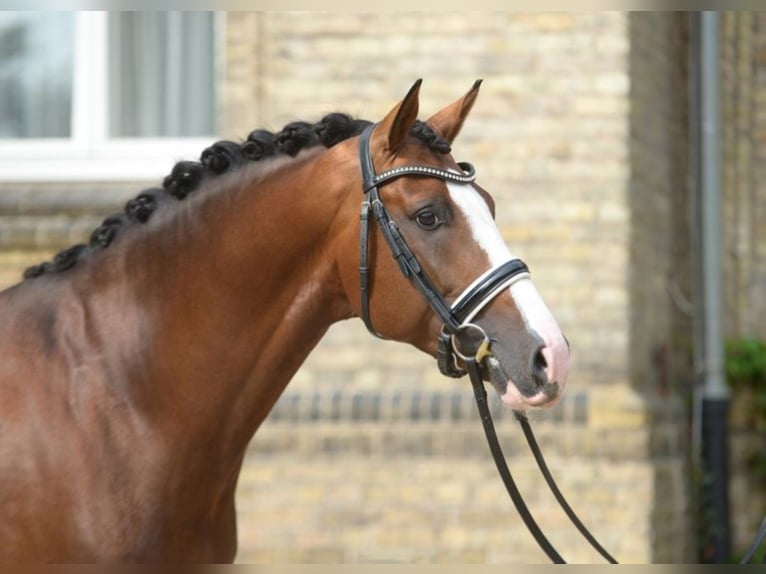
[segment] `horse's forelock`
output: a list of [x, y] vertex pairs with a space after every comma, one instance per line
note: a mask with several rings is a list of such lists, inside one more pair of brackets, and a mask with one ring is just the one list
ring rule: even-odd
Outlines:
[[412, 131], [415, 136], [430, 149], [442, 154], [446, 154], [451, 152], [451, 145], [447, 140], [432, 129], [430, 125], [417, 119]]

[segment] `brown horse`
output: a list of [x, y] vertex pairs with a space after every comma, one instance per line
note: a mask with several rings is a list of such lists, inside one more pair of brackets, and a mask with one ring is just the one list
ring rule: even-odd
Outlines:
[[[450, 305], [493, 277], [492, 271], [512, 259], [493, 221], [493, 202], [448, 152], [477, 96], [478, 82], [465, 96], [424, 122], [417, 121], [419, 81], [382, 121], [374, 125], [333, 113], [314, 126], [296, 121], [275, 135], [256, 130], [245, 143], [219, 142], [204, 152], [200, 162], [180, 162], [160, 189], [148, 190], [127, 204], [125, 214], [108, 218], [86, 244], [67, 249], [51, 262], [29, 269], [25, 280], [0, 295], [0, 561], [232, 561], [236, 554], [235, 489], [246, 446], [299, 366], [333, 322], [363, 315], [377, 333], [436, 355], [444, 322], [416, 289], [411, 271], [391, 257], [386, 234], [395, 231], [438, 293]], [[491, 379], [503, 401], [514, 409], [551, 404], [562, 392], [568, 369], [568, 344], [528, 278], [518, 268], [472, 311], [470, 319], [491, 341]], [[393, 221], [371, 218], [364, 240], [368, 270], [360, 275], [360, 205], [364, 196], [359, 152], [362, 129], [366, 135], [370, 161], [381, 171], [416, 164], [419, 168], [380, 178], [380, 205]]]

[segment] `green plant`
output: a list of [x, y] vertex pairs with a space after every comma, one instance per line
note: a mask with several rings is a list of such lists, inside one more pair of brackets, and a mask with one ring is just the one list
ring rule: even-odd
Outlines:
[[[766, 342], [752, 338], [741, 338], [726, 342], [725, 362], [726, 378], [732, 390], [733, 396], [742, 406], [742, 412], [746, 426], [751, 429], [760, 432], [766, 432]], [[766, 453], [759, 450], [748, 456], [748, 462], [756, 477], [766, 482]]]
[[[753, 338], [741, 338], [727, 341], [725, 351], [725, 370], [726, 378], [732, 392], [732, 405], [737, 404], [741, 414], [740, 422], [745, 424], [747, 429], [759, 434], [766, 433], [766, 342]], [[752, 473], [755, 484], [761, 485], [761, 489], [766, 489], [766, 452], [761, 448], [754, 448], [745, 454], [745, 462]], [[761, 547], [750, 563], [762, 561], [766, 555], [766, 547]]]
[[733, 389], [749, 388], [758, 391], [766, 398], [766, 342], [752, 338], [741, 338], [726, 342], [726, 361], [725, 365], [727, 379]]
[[766, 430], [766, 342], [751, 338], [741, 338], [727, 342], [725, 360], [726, 378], [733, 392], [738, 395], [746, 397], [746, 418], [748, 425], [757, 430]]

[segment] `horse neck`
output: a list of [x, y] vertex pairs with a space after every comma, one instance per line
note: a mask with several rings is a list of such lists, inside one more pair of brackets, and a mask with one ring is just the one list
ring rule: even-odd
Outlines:
[[140, 309], [144, 315], [143, 352], [135, 353], [133, 369], [139, 369], [142, 392], [150, 394], [143, 402], [159, 409], [168, 431], [182, 434], [189, 439], [216, 436], [216, 452], [230, 457], [242, 452], [255, 431], [302, 362], [332, 322], [352, 315], [333, 261], [331, 225], [345, 192], [343, 186], [327, 180], [326, 153], [310, 153], [308, 158], [293, 160], [254, 177], [246, 171], [221, 177], [220, 189], [199, 190], [178, 213], [161, 223], [151, 241], [137, 241], [125, 253], [126, 267], [141, 270], [133, 282], [133, 293], [142, 293]]

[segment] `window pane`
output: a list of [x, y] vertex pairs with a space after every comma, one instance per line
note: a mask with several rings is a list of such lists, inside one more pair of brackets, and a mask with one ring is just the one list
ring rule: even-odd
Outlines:
[[187, 137], [212, 135], [216, 132], [214, 22], [214, 12], [110, 12], [109, 17], [109, 134], [116, 137]]
[[73, 13], [17, 12], [0, 12], [0, 138], [36, 138], [69, 137], [71, 133], [71, 115], [73, 72], [74, 17]]

